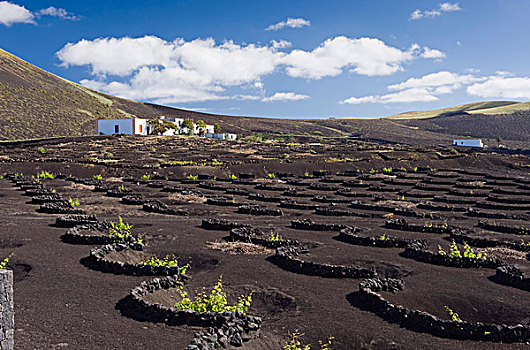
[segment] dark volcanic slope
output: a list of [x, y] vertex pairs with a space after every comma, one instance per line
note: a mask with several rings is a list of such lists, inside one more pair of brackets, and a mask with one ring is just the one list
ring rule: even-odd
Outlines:
[[443, 115], [426, 119], [416, 119], [396, 120], [396, 122], [405, 125], [436, 133], [452, 134], [494, 139], [500, 137], [504, 140], [513, 140], [525, 142], [530, 142], [530, 112], [520, 111], [512, 114], [498, 115], [471, 114]]

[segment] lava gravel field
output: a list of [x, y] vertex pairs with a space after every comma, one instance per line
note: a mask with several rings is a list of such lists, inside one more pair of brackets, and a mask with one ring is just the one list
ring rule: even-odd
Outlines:
[[[91, 137], [0, 144], [0, 259], [14, 253], [7, 267], [14, 271], [15, 325], [15, 349], [199, 349], [218, 346], [255, 350], [281, 349], [295, 330], [304, 333], [303, 341], [316, 347], [333, 335], [332, 349], [528, 349], [530, 342], [530, 179], [528, 157], [432, 147], [388, 145], [349, 140], [317, 143], [235, 142], [188, 138], [150, 137]], [[180, 300], [179, 290], [211, 289], [221, 277], [230, 302], [252, 291], [252, 302], [247, 316], [183, 313], [172, 306]], [[146, 266], [144, 260], [153, 257], [176, 256], [181, 265], [191, 265], [184, 275], [176, 269]], [[121, 219], [132, 226], [132, 238], [124, 242], [109, 234], [110, 225]], [[458, 314], [453, 320], [447, 308]]]

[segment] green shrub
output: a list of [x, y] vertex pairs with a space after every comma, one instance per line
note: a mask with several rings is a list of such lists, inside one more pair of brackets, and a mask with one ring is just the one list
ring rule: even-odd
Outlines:
[[94, 180], [101, 180], [103, 179], [102, 175], [98, 174], [99, 175], [95, 175], [93, 176]]
[[477, 253], [466, 243], [464, 243], [464, 251], [462, 256], [462, 254], [454, 240], [453, 240], [450, 246], [450, 250], [448, 254], [439, 244], [438, 247], [438, 254], [443, 255], [449, 255], [451, 258], [462, 259], [462, 257], [469, 258], [467, 259], [483, 260], [487, 259], [487, 255], [481, 252]]
[[237, 176], [235, 174], [231, 174], [230, 176], [229, 174], [229, 179], [232, 180], [237, 180]]
[[141, 176], [141, 180], [145, 180], [146, 181], [150, 180], [151, 175], [149, 174], [145, 174]]
[[462, 322], [462, 320], [459, 315], [450, 308], [448, 306], [444, 306], [444, 308], [447, 312], [451, 318], [452, 321], [457, 322]]
[[267, 177], [270, 179], [275, 179], [276, 177], [274, 173], [270, 173], [266, 175], [268, 176]]
[[179, 267], [178, 260], [175, 256], [171, 257], [167, 256], [161, 259], [156, 256], [156, 255], [148, 259], [144, 260], [143, 260], [139, 263], [142, 265], [148, 265], [157, 267], [161, 266], [170, 268], [171, 267], [178, 267], [178, 269], [181, 274], [185, 274], [188, 269], [191, 268], [189, 264]]
[[191, 175], [191, 174], [187, 176], [187, 179], [190, 180], [196, 180], [198, 179], [198, 175]]
[[112, 222], [110, 223], [111, 227], [108, 229], [108, 233], [110, 237], [116, 237], [125, 242], [130, 241], [132, 237], [132, 233], [131, 230], [133, 226], [134, 225], [125, 224], [122, 219], [120, 215], [118, 223], [114, 223]]
[[37, 150], [38, 153], [44, 154], [46, 152], [44, 148], [42, 147], [38, 147]]
[[222, 275], [209, 295], [207, 295], [204, 288], [200, 293], [199, 291], [193, 301], [189, 296], [188, 293], [181, 288], [177, 289], [181, 297], [181, 301], [175, 304], [175, 307], [180, 310], [192, 310], [200, 313], [209, 312], [217, 312], [221, 313], [226, 311], [233, 312], [238, 312], [244, 314], [248, 311], [252, 301], [252, 292], [246, 296], [242, 295], [238, 297], [238, 301], [231, 306], [228, 302], [226, 293], [223, 288], [222, 281]]
[[36, 178], [39, 179], [53, 179], [56, 177], [53, 174], [46, 171], [40, 171], [42, 172], [38, 173]]
[[[293, 333], [288, 333], [291, 339], [288, 343], [283, 346], [282, 350], [311, 350], [311, 344], [303, 344], [299, 339], [305, 335], [297, 330]], [[331, 350], [332, 341], [334, 338], [331, 335], [326, 343], [319, 341], [320, 350]]]
[[275, 234], [272, 232], [271, 231], [269, 238], [268, 236], [268, 241], [271, 242], [275, 243], [283, 241], [283, 239], [280, 234]]
[[1, 262], [0, 263], [0, 269], [5, 269], [10, 259], [13, 255], [15, 253], [12, 253]]
[[312, 132], [314, 133], [312, 134], [318, 135], [322, 135], [322, 132], [318, 130], [316, 130]]
[[68, 202], [71, 206], [75, 207], [80, 205], [80, 201], [78, 199], [74, 199], [70, 198], [69, 197]]

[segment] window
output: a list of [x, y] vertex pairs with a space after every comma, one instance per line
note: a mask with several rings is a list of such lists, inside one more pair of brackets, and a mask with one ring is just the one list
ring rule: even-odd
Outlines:
[[114, 128], [114, 133], [117, 134], [119, 133], [119, 125], [115, 125]]

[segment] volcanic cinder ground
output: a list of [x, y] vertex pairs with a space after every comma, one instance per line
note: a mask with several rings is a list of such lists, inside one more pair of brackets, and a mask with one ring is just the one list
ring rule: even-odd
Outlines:
[[[31, 176], [43, 171], [83, 180], [91, 180], [99, 173], [109, 187], [122, 185], [146, 200], [158, 200], [171, 208], [185, 210], [188, 217], [145, 212], [140, 205], [124, 205], [119, 198], [94, 191], [94, 185], [60, 178], [42, 180], [43, 185], [65, 198], [79, 199], [80, 208], [102, 220], [117, 221], [118, 215], [133, 226], [133, 233], [144, 236], [148, 244], [143, 255], [175, 255], [190, 265], [188, 288], [195, 289], [214, 286], [220, 275], [231, 298], [245, 292], [255, 291], [250, 314], [263, 317], [261, 337], [245, 343], [243, 349], [280, 349], [288, 338], [288, 333], [297, 330], [305, 333], [304, 341], [315, 345], [333, 335], [333, 349], [526, 349], [529, 344], [506, 344], [455, 340], [412, 331], [389, 322], [359, 305], [358, 295], [360, 279], [310, 276], [288, 271], [273, 262], [274, 251], [253, 245], [231, 252], [235, 245], [226, 244], [227, 231], [201, 229], [201, 220], [216, 218], [252, 225], [285, 238], [315, 244], [301, 259], [318, 263], [374, 268], [380, 276], [404, 279], [404, 290], [395, 294], [381, 293], [390, 302], [450, 319], [443, 306], [449, 306], [465, 321], [514, 325], [530, 323], [530, 299], [528, 291], [492, 282], [495, 269], [445, 267], [417, 261], [401, 256], [402, 248], [380, 248], [348, 244], [335, 239], [339, 233], [293, 229], [290, 221], [310, 218], [315, 222], [359, 227], [362, 236], [383, 236], [426, 240], [430, 251], [449, 250], [448, 235], [392, 230], [383, 227], [393, 208], [404, 207], [426, 218], [393, 216], [417, 224], [443, 224], [473, 230], [473, 235], [505, 242], [529, 243], [528, 236], [496, 232], [477, 227], [479, 219], [529, 230], [530, 180], [527, 156], [490, 154], [486, 152], [428, 147], [392, 146], [344, 140], [318, 145], [305, 144], [220, 142], [195, 138], [139, 137], [93, 137], [0, 145], [0, 175], [20, 173]], [[94, 246], [67, 244], [60, 239], [67, 229], [54, 227], [58, 215], [41, 213], [25, 192], [6, 179], [0, 179], [0, 258], [15, 253], [9, 264], [15, 275], [15, 340], [17, 349], [185, 349], [199, 328], [141, 321], [132, 317], [123, 302], [132, 288], [153, 277], [105, 273], [89, 267], [84, 262]], [[325, 216], [316, 214], [314, 209], [281, 208], [283, 216], [256, 216], [237, 213], [237, 207], [206, 204], [206, 197], [221, 196], [239, 203], [257, 204], [265, 208], [279, 208], [279, 199], [326, 207], [336, 201], [334, 208], [352, 212], [352, 216]], [[487, 248], [480, 251], [530, 272], [528, 253], [504, 248]], [[171, 306], [178, 292], [170, 290], [149, 295], [150, 300]], [[468, 215], [467, 208], [476, 208], [482, 213], [506, 213], [513, 216], [508, 219], [485, 219]], [[379, 210], [355, 209], [348, 206], [347, 199], [377, 205]], [[138, 262], [140, 255], [116, 253], [108, 258], [119, 261]], [[217, 177], [191, 184], [181, 182], [190, 175], [211, 175]], [[225, 181], [232, 173], [239, 179], [245, 174], [254, 176], [253, 182]], [[181, 187], [193, 191], [183, 193], [163, 191], [163, 186]], [[248, 194], [263, 193], [269, 201], [249, 199]], [[194, 161], [190, 166], [171, 165], [170, 161]], [[503, 203], [510, 198], [516, 200], [516, 205]], [[382, 168], [393, 168], [392, 173], [384, 174]], [[143, 175], [150, 175], [149, 181], [139, 181]], [[428, 209], [420, 204], [426, 202], [434, 204]], [[294, 188], [301, 197], [292, 197]], [[351, 183], [366, 184], [351, 188]], [[232, 189], [245, 190], [236, 195]]]

